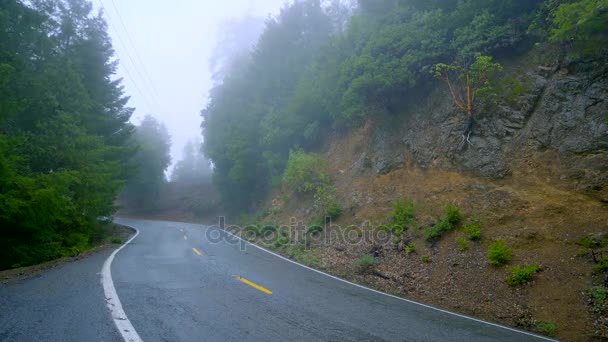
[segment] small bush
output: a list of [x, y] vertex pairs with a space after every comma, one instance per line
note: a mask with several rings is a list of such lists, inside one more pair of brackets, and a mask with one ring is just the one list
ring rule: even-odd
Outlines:
[[114, 244], [122, 244], [122, 239], [115, 237], [116, 238], [112, 238], [111, 243]]
[[458, 242], [459, 247], [459, 251], [462, 252], [463, 252], [468, 249], [469, 245], [468, 246], [468, 241], [464, 238], [462, 237], [460, 237], [456, 239], [457, 244]]
[[393, 207], [390, 215], [392, 231], [397, 235], [401, 235], [406, 228], [412, 221], [414, 217], [413, 212], [414, 209], [412, 201], [397, 200], [393, 203]]
[[376, 264], [376, 260], [374, 256], [372, 255], [367, 254], [360, 257], [354, 261], [353, 265], [355, 268], [356, 272], [363, 274], [364, 273], [370, 273], [374, 268]]
[[420, 257], [420, 260], [425, 263], [429, 263], [430, 261], [430, 257], [428, 255], [424, 255]]
[[454, 227], [459, 224], [463, 217], [459, 207], [454, 204], [448, 204], [444, 209], [444, 218]]
[[297, 192], [302, 193], [307, 193], [316, 191], [319, 187], [328, 182], [329, 179], [326, 160], [320, 155], [313, 153], [306, 153], [301, 149], [290, 151], [287, 163], [283, 176], [283, 183]]
[[608, 272], [608, 257], [605, 257], [601, 259], [593, 266], [593, 272], [599, 274]]
[[311, 221], [308, 225], [308, 229], [306, 230], [306, 234], [313, 235], [320, 234], [323, 230], [324, 223], [320, 220], [313, 220], [315, 221]]
[[540, 266], [536, 265], [530, 265], [522, 267], [517, 266], [508, 269], [512, 274], [506, 278], [506, 281], [509, 285], [514, 286], [522, 285], [532, 280], [532, 275], [537, 272], [541, 270]]
[[502, 240], [496, 240], [490, 244], [488, 251], [488, 255], [489, 263], [494, 266], [501, 266], [505, 264], [509, 261], [512, 252], [510, 248], [508, 248]]
[[338, 205], [334, 203], [327, 209], [326, 216], [327, 217], [331, 218], [333, 220], [337, 219], [341, 216], [342, 212], [342, 210]]
[[604, 287], [593, 287], [589, 292], [595, 304], [600, 305], [604, 305], [608, 299], [608, 289]]
[[411, 240], [405, 248], [404, 246], [404, 251], [408, 254], [417, 252], [416, 251], [416, 246], [414, 242], [412, 241]]
[[459, 224], [462, 219], [462, 215], [459, 208], [453, 204], [448, 204], [444, 209], [444, 214], [436, 224], [429, 228], [425, 232], [425, 236], [427, 240], [432, 240], [437, 239], [447, 232], [454, 229]]
[[464, 224], [463, 228], [466, 233], [469, 240], [475, 241], [479, 241], [481, 238], [481, 230], [479, 222], [475, 220], [468, 222]]
[[539, 321], [536, 326], [536, 330], [540, 332], [541, 333], [551, 336], [555, 335], [556, 329], [556, 324], [552, 322], [548, 321]]

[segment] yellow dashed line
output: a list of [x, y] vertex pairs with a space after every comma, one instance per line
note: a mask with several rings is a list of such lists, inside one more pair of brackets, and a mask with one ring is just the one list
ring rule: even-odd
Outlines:
[[195, 253], [200, 256], [203, 254], [197, 249], [196, 248], [192, 248], [192, 249], [194, 252]]
[[246, 284], [256, 289], [269, 295], [273, 292], [259, 285], [254, 283], [247, 279], [243, 278], [239, 276], [236, 276], [237, 279]]

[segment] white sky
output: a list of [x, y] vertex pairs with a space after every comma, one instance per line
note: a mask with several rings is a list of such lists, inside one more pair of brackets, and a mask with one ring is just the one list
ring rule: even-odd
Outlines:
[[[96, 7], [103, 5], [114, 47], [120, 62], [117, 76], [123, 78], [126, 94], [132, 97], [128, 105], [137, 108], [131, 121], [138, 124], [145, 115], [150, 114], [165, 123], [172, 137], [172, 162], [179, 160], [183, 147], [188, 140], [201, 136], [199, 112], [207, 102], [207, 95], [212, 83], [208, 60], [215, 45], [218, 25], [227, 19], [241, 17], [246, 13], [267, 18], [269, 13], [276, 14], [285, 0], [180, 0], [172, 1], [150, 0], [92, 0]], [[126, 33], [120, 18], [129, 32]]]

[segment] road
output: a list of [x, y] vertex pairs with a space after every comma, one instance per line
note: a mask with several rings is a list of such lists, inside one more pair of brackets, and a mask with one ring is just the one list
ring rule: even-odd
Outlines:
[[[111, 252], [105, 252], [42, 273], [33, 278], [0, 286], [0, 341], [122, 341], [124, 336], [137, 336], [144, 341], [289, 341], [383, 341], [533, 341], [542, 339], [533, 335], [463, 317], [369, 290], [303, 267], [250, 245], [243, 249], [243, 243], [233, 239], [213, 240], [210, 228], [201, 225], [169, 222], [117, 219], [119, 223], [139, 229], [139, 235], [116, 254], [111, 266], [112, 285], [118, 295], [119, 303], [109, 302], [113, 310], [121, 303], [124, 315], [110, 314], [100, 277], [101, 268]], [[119, 334], [113, 322], [113, 316], [122, 324], [130, 323], [136, 331]]]

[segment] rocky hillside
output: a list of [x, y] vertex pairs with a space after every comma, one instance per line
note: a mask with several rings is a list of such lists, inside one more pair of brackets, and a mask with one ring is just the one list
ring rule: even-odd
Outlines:
[[[602, 250], [608, 242], [603, 234], [608, 233], [608, 66], [605, 59], [559, 59], [538, 47], [524, 55], [507, 61], [498, 105], [479, 113], [469, 143], [461, 143], [465, 116], [454, 111], [447, 89], [438, 84], [432, 86], [428, 97], [402, 114], [370, 120], [363, 127], [345, 132], [335, 132], [324, 150], [328, 161], [342, 214], [307, 243], [308, 248], [257, 239], [261, 243], [298, 260], [385, 291], [467, 314], [569, 340], [608, 338], [605, 292], [595, 286], [603, 282]], [[315, 217], [314, 199], [285, 190], [275, 191], [263, 207], [268, 209], [260, 216], [261, 222], [290, 226], [297, 222], [310, 223]], [[392, 231], [389, 239], [363, 239], [389, 227], [394, 203], [399, 200], [412, 201], [413, 217], [403, 233]], [[459, 224], [439, 237], [430, 239], [427, 232], [442, 223], [443, 208], [450, 203], [464, 214]], [[502, 240], [511, 253], [504, 266], [491, 266], [487, 251], [495, 240]], [[539, 271], [532, 274], [530, 280], [513, 285], [505, 281], [515, 266], [538, 266]], [[482, 239], [472, 239], [466, 228], [478, 222]], [[352, 232], [356, 239], [346, 239]]]

